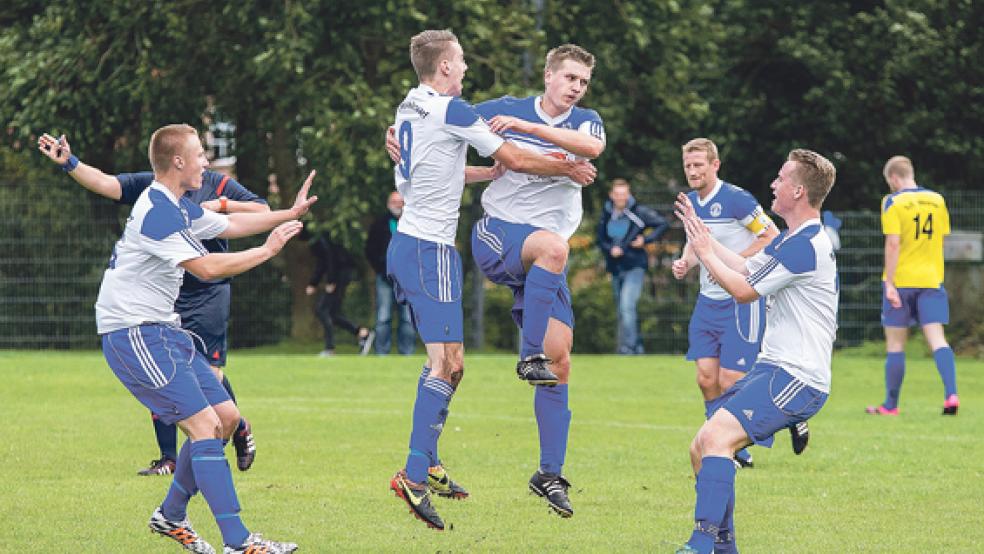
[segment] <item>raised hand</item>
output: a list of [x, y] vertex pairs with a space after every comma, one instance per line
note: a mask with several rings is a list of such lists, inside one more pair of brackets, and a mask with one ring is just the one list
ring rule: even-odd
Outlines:
[[265, 246], [272, 250], [273, 256], [280, 252], [288, 241], [299, 233], [303, 226], [298, 220], [292, 220], [279, 225], [271, 231], [265, 242]]
[[682, 280], [686, 275], [690, 269], [689, 264], [685, 258], [679, 258], [681, 259], [674, 260], [671, 265], [671, 270], [674, 277], [678, 280]]
[[312, 170], [304, 182], [297, 194], [293, 205], [291, 209], [294, 213], [294, 217], [300, 217], [307, 213], [311, 205], [312, 205], [318, 200], [318, 196], [307, 197], [314, 178], [316, 174], [316, 170]]
[[57, 164], [60, 165], [67, 163], [71, 155], [71, 148], [64, 134], [57, 138], [45, 133], [38, 140], [38, 147], [40, 152]]
[[572, 164], [568, 172], [568, 176], [573, 180], [583, 186], [587, 186], [591, 184], [597, 175], [597, 170], [594, 165], [586, 160], [578, 160]]

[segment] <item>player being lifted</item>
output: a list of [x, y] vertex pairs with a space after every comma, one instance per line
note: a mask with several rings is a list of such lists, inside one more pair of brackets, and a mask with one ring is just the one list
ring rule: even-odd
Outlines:
[[[672, 263], [673, 276], [681, 280], [694, 266], [700, 266], [700, 289], [688, 328], [689, 344], [687, 359], [695, 361], [698, 385], [704, 398], [705, 415], [708, 420], [721, 405], [724, 393], [753, 366], [759, 353], [765, 322], [765, 299], [757, 299], [746, 304], [739, 303], [719, 284], [713, 280], [706, 267], [700, 264], [689, 242], [684, 248], [681, 258]], [[743, 257], [750, 257], [759, 252], [778, 235], [778, 230], [753, 196], [743, 189], [718, 178], [720, 160], [716, 144], [707, 138], [695, 138], [682, 146], [683, 169], [691, 190], [687, 195], [696, 215], [706, 224], [716, 241]], [[808, 431], [805, 425], [792, 429], [794, 452], [801, 453], [806, 445]], [[752, 456], [743, 448], [736, 454], [735, 461], [743, 467], [752, 467]]]
[[[181, 326], [198, 337], [194, 346], [209, 362], [213, 370], [232, 400], [237, 402], [229, 380], [223, 369], [226, 365], [228, 321], [230, 316], [231, 286], [230, 279], [202, 280], [190, 272], [185, 271], [180, 292], [174, 307], [180, 318]], [[152, 172], [128, 173], [112, 176], [79, 160], [73, 155], [67, 139], [64, 135], [57, 139], [45, 133], [38, 140], [39, 150], [54, 162], [62, 166], [71, 177], [86, 189], [122, 204], [133, 206], [143, 192], [155, 180]], [[185, 193], [192, 202], [216, 212], [230, 213], [269, 212], [267, 203], [230, 177], [207, 169], [202, 177], [202, 187]], [[161, 458], [151, 462], [149, 467], [138, 471], [139, 475], [157, 475], [174, 473], [177, 456], [177, 426], [163, 422], [158, 416], [151, 414]], [[250, 468], [255, 458], [256, 449], [250, 424], [243, 417], [232, 438], [237, 457], [238, 470], [245, 471]], [[209, 252], [221, 253], [229, 250], [228, 240], [220, 238], [201, 241]]]
[[454, 244], [464, 183], [491, 179], [494, 175], [493, 167], [465, 167], [467, 148], [471, 144], [481, 156], [492, 157], [508, 169], [544, 175], [564, 175], [583, 184], [591, 183], [596, 173], [591, 163], [537, 155], [506, 142], [490, 130], [473, 106], [459, 98], [466, 66], [462, 49], [454, 34], [446, 30], [428, 30], [414, 36], [410, 42], [410, 59], [421, 84], [410, 91], [398, 107], [394, 127], [399, 144], [399, 161], [394, 170], [396, 186], [405, 199], [404, 211], [387, 252], [387, 270], [400, 301], [410, 303], [414, 321], [427, 350], [427, 363], [419, 380], [413, 412], [413, 423], [406, 465], [391, 480], [390, 487], [410, 508], [413, 514], [437, 530], [445, 527], [431, 501], [430, 489], [443, 496], [464, 497], [468, 493], [449, 479], [437, 456], [437, 442], [447, 417], [449, 403], [463, 376], [463, 319], [461, 303], [461, 261]]
[[956, 415], [959, 405], [954, 354], [946, 340], [943, 327], [949, 320], [948, 298], [943, 283], [944, 274], [943, 237], [951, 232], [949, 215], [943, 196], [916, 184], [912, 162], [904, 156], [895, 156], [885, 164], [883, 175], [892, 192], [883, 199], [881, 215], [882, 229], [885, 236], [885, 265], [883, 277], [884, 292], [881, 317], [885, 332], [887, 353], [885, 367], [886, 396], [883, 404], [866, 408], [868, 413], [876, 415], [898, 415], [899, 395], [905, 372], [905, 346], [910, 326], [918, 322], [929, 345], [944, 386], [943, 415]]

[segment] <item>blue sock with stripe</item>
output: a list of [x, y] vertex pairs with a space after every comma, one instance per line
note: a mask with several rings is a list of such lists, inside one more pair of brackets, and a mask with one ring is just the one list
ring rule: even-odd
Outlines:
[[886, 395], [885, 400], [883, 404], [885, 408], [890, 410], [896, 408], [898, 404], [900, 392], [905, 373], [905, 352], [888, 352], [886, 356], [885, 369]]
[[733, 497], [736, 469], [731, 458], [712, 456], [702, 458], [702, 466], [697, 475], [695, 513], [695, 528], [687, 543], [702, 554], [711, 554], [714, 550], [714, 545], [727, 510], [729, 499]]
[[416, 483], [426, 483], [427, 471], [437, 453], [437, 442], [443, 428], [443, 422], [447, 416], [447, 408], [454, 390], [451, 384], [441, 379], [428, 377], [419, 388], [413, 411], [413, 425], [409, 446], [410, 451], [406, 463], [407, 478]]
[[194, 472], [196, 482], [211, 510], [219, 527], [225, 544], [236, 547], [242, 545], [249, 536], [249, 532], [239, 517], [240, 508], [230, 469], [224, 454], [223, 443], [220, 439], [207, 439], [190, 443], [191, 465]]
[[162, 512], [167, 519], [174, 521], [183, 521], [187, 516], [187, 506], [191, 498], [197, 493], [198, 489], [191, 463], [191, 443], [186, 439], [176, 460], [176, 466], [172, 482], [164, 501], [161, 506]]
[[[417, 393], [419, 397], [420, 391], [424, 384], [424, 383], [429, 376], [431, 369], [425, 365], [422, 368], [422, 372], [418, 380]], [[430, 466], [436, 466], [441, 464], [440, 460], [436, 443], [432, 458], [430, 461]], [[440, 421], [443, 430], [443, 424], [447, 416], [447, 408], [444, 412], [444, 417], [442, 421]]]
[[157, 416], [152, 414], [152, 420], [158, 445], [162, 456], [173, 461], [177, 459], [177, 425], [164, 423]]
[[572, 414], [569, 409], [568, 384], [563, 384], [553, 387], [536, 386], [534, 396], [534, 409], [538, 427], [540, 447], [540, 469], [543, 473], [560, 474], [565, 461], [569, 430]]
[[957, 393], [955, 359], [954, 353], [950, 347], [946, 346], [934, 351], [933, 356], [936, 363], [937, 369], [943, 381], [945, 392], [945, 398]]
[[717, 539], [714, 546], [714, 554], [738, 554], [734, 529], [734, 514], [735, 494], [732, 493], [727, 505], [724, 518], [720, 527]]
[[525, 280], [522, 322], [522, 335], [521, 358], [543, 353], [543, 343], [553, 303], [556, 299], [564, 277], [563, 273], [553, 273], [539, 266], [533, 265], [527, 275]]

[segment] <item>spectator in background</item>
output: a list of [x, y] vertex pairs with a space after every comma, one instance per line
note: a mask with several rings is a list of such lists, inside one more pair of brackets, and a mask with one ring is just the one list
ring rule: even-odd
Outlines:
[[841, 248], [841, 243], [839, 235], [839, 231], [842, 226], [842, 220], [832, 213], [832, 212], [828, 210], [822, 212], [822, 221], [824, 230], [830, 239], [835, 252]]
[[404, 200], [398, 191], [392, 191], [387, 199], [387, 212], [377, 217], [370, 226], [364, 253], [375, 274], [376, 300], [375, 353], [382, 355], [389, 354], [391, 348], [392, 320], [393, 309], [395, 304], [399, 315], [399, 322], [397, 334], [397, 347], [400, 354], [409, 355], [415, 351], [416, 336], [411, 317], [409, 304], [396, 304], [393, 285], [387, 276], [386, 267], [386, 254], [388, 246], [403, 210]]
[[324, 329], [324, 349], [318, 356], [323, 357], [333, 356], [335, 347], [334, 326], [337, 325], [353, 334], [357, 338], [361, 355], [366, 355], [375, 336], [367, 327], [355, 325], [341, 313], [346, 290], [352, 279], [352, 273], [355, 265], [352, 256], [341, 246], [332, 242], [328, 231], [323, 231], [309, 237], [309, 248], [315, 259], [315, 267], [306, 290], [308, 296], [316, 295], [323, 280], [325, 282], [315, 305], [315, 312]]
[[638, 203], [631, 194], [629, 183], [623, 179], [615, 179], [609, 195], [610, 200], [606, 202], [597, 229], [597, 242], [606, 259], [606, 269], [611, 273], [614, 297], [618, 315], [618, 345], [617, 350], [619, 354], [640, 354], [644, 352], [638, 326], [637, 305], [649, 260], [644, 245], [656, 242], [669, 228], [664, 218], [651, 208]]

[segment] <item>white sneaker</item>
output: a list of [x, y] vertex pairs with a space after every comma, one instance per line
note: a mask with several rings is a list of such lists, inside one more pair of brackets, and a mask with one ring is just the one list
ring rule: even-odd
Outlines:
[[372, 347], [375, 336], [375, 330], [369, 330], [366, 336], [359, 339], [360, 355], [364, 356], [368, 355]]
[[228, 545], [224, 545], [224, 554], [244, 554], [248, 552], [251, 554], [286, 554], [291, 553], [297, 550], [298, 545], [286, 542], [279, 542], [263, 539], [259, 533], [251, 533], [243, 545], [236, 547], [232, 547]]
[[335, 352], [332, 350], [322, 350], [318, 355], [318, 357], [323, 358], [335, 357]]

